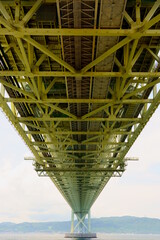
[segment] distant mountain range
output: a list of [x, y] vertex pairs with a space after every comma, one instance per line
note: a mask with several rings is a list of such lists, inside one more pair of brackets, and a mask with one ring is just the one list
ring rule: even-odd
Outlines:
[[[160, 234], [160, 219], [152, 218], [147, 218], [143, 217], [143, 218], [127, 216], [123, 216], [125, 217], [108, 217], [98, 218], [92, 219], [91, 224], [92, 228], [92, 232], [107, 233], [125, 233], [146, 234]], [[69, 220], [64, 222], [42, 222], [34, 223], [26, 222], [17, 224], [13, 223], [7, 222], [0, 223], [0, 233], [5, 233], [9, 232], [18, 233], [31, 233], [38, 232], [55, 233], [59, 232], [60, 233], [69, 232], [70, 230], [70, 224]]]

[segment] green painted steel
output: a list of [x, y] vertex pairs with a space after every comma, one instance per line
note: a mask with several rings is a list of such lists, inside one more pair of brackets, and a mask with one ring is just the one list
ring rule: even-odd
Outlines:
[[[77, 1], [41, 0], [29, 1], [11, 0], [9, 1], [0, 1], [0, 22], [1, 26], [0, 37], [0, 107], [30, 149], [33, 155], [34, 166], [39, 176], [49, 176], [73, 210], [72, 219], [73, 221], [75, 213], [78, 219], [78, 225], [81, 229], [85, 228], [84, 219], [88, 213], [88, 231], [90, 231], [90, 209], [93, 204], [111, 177], [120, 177], [125, 170], [128, 160], [125, 156], [160, 103], [160, 53], [160, 0], [154, 1], [135, 1], [115, 0], [115, 6], [110, 5], [109, 1], [87, 0]], [[74, 225], [72, 221], [71, 232], [74, 232]]]

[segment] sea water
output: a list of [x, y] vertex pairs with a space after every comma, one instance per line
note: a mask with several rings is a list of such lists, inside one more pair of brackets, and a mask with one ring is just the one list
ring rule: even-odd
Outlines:
[[[5, 234], [0, 234], [0, 240], [65, 240], [64, 235], [65, 234], [49, 234], [43, 233], [37, 234], [39, 233], [29, 234], [23, 234], [7, 233], [3, 233]], [[98, 234], [97, 232], [97, 240], [160, 240], [160, 234], [121, 234]], [[70, 240], [69, 238], [68, 240]]]

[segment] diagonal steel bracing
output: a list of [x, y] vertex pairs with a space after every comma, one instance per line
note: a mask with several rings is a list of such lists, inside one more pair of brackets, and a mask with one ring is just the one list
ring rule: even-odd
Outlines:
[[[10, 1], [0, 1], [0, 107], [26, 143], [34, 156], [34, 166], [40, 176], [49, 176], [71, 207], [78, 220], [78, 224], [74, 227], [72, 222], [72, 231], [79, 229], [87, 231], [84, 220], [91, 207], [111, 177], [120, 177], [125, 170], [127, 161], [124, 157], [147, 123], [159, 104], [160, 100], [160, 53], [160, 0], [154, 1], [146, 5], [145, 1], [135, 1], [115, 0], [114, 8], [107, 0], [103, 0], [98, 4], [98, 0], [64, 1], [56, 0]], [[54, 16], [50, 13], [50, 8]]]

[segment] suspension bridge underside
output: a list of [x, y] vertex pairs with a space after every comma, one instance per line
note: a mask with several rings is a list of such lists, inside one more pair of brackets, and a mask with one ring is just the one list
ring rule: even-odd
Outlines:
[[[160, 82], [160, 0], [34, 0], [1, 0], [0, 5], [0, 106], [4, 113], [28, 146], [33, 155], [35, 169], [39, 176], [48, 176], [57, 187], [72, 209], [72, 232], [90, 232], [90, 224], [86, 225], [85, 218], [89, 213], [91, 207], [111, 177], [120, 177], [125, 169], [127, 158], [125, 158], [128, 151], [137, 138], [159, 104], [160, 98], [159, 86]], [[74, 227], [74, 214], [78, 220], [78, 224]]]

